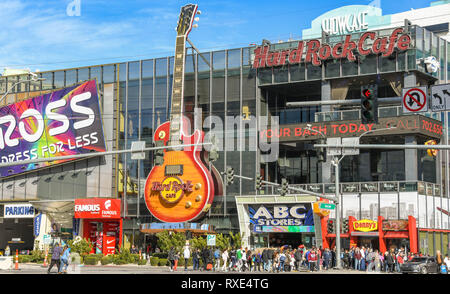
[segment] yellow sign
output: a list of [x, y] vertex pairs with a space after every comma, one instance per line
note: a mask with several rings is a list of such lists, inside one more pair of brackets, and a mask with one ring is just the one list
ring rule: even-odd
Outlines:
[[378, 230], [378, 222], [376, 221], [364, 219], [359, 221], [353, 222], [353, 228], [355, 231], [359, 231], [366, 232]]

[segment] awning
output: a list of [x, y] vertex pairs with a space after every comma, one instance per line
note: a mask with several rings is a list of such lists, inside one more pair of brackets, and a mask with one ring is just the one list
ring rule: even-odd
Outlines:
[[34, 208], [38, 210], [43, 213], [47, 214], [53, 222], [55, 222], [66, 227], [72, 227], [72, 222], [74, 214], [74, 200], [39, 200], [37, 201], [30, 201]]

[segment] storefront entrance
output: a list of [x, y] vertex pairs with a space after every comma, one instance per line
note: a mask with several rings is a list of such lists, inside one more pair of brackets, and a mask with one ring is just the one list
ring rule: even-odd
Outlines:
[[366, 248], [370, 248], [374, 250], [376, 249], [379, 250], [379, 238], [377, 237], [359, 237], [357, 243], [357, 247], [361, 247], [360, 248], [364, 246]]

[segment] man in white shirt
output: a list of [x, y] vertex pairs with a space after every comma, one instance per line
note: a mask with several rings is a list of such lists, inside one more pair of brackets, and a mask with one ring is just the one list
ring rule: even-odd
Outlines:
[[185, 265], [185, 271], [189, 270], [187, 269], [188, 263], [190, 256], [190, 250], [189, 245], [186, 245], [184, 248], [183, 255], [184, 253]]
[[227, 271], [227, 266], [226, 268], [228, 257], [228, 251], [226, 248], [222, 254], [223, 265], [221, 269], [221, 270], [225, 272]]

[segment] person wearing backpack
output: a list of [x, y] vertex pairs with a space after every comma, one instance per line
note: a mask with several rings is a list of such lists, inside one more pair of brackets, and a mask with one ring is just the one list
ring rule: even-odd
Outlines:
[[214, 252], [214, 256], [215, 262], [214, 271], [219, 270], [220, 266], [220, 257], [221, 253], [219, 249], [220, 248], [216, 248]]
[[286, 256], [284, 252], [282, 251], [279, 256], [279, 266], [278, 271], [284, 272], [284, 267], [286, 259]]

